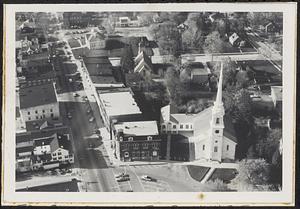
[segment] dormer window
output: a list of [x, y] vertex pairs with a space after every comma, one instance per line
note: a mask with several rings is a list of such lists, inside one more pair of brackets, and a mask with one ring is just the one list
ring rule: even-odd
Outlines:
[[147, 139], [148, 141], [152, 140], [152, 136], [148, 136]]
[[133, 137], [128, 137], [128, 141], [133, 141]]

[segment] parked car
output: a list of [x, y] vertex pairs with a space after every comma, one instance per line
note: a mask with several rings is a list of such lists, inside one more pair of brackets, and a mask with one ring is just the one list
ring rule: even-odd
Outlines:
[[121, 173], [117, 174], [115, 176], [116, 179], [123, 177], [129, 177], [129, 174]]
[[119, 178], [118, 177], [117, 182], [129, 181], [131, 179], [128, 177], [123, 177], [125, 176]]
[[70, 112], [67, 114], [67, 118], [69, 119], [72, 119], [72, 116]]
[[141, 178], [142, 180], [147, 181], [151, 181], [156, 182], [157, 180], [147, 175], [143, 175]]
[[93, 122], [95, 119], [96, 118], [92, 117], [89, 119], [89, 122]]

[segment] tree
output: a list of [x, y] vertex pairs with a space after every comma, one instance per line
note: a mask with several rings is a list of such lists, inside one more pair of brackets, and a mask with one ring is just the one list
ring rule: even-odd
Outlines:
[[168, 55], [172, 55], [177, 56], [181, 46], [181, 39], [176, 23], [169, 21], [159, 24], [154, 26], [150, 28], [150, 32], [154, 37], [157, 40], [158, 44], [161, 54]]
[[205, 40], [204, 46], [204, 50], [205, 52], [210, 54], [213, 53], [220, 53], [224, 52], [224, 50], [225, 46], [223, 41], [220, 36], [219, 32], [215, 31], [214, 31], [208, 35]]
[[123, 48], [123, 52], [120, 63], [121, 64], [121, 68], [123, 72], [124, 73], [133, 72], [134, 68], [134, 66], [133, 53], [130, 45], [126, 45], [126, 46], [127, 47]]
[[183, 23], [184, 23], [187, 18], [189, 13], [185, 12], [170, 12], [169, 15], [169, 20], [173, 21], [174, 22], [178, 25], [182, 24]]
[[176, 104], [174, 105], [179, 106], [181, 103], [182, 102], [183, 88], [179, 78], [179, 74], [177, 70], [174, 68], [171, 67], [167, 69], [165, 76], [165, 82], [167, 89], [168, 92], [169, 90], [170, 99], [171, 103]]
[[245, 159], [241, 161], [240, 161], [238, 165], [238, 172], [237, 176], [233, 179], [231, 183], [236, 187], [238, 191], [257, 191], [268, 190], [269, 186], [266, 186], [269, 184], [270, 176], [270, 164], [269, 164], [263, 159]]

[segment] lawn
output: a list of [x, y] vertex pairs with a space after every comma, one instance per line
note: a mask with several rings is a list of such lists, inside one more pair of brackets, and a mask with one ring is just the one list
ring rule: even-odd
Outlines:
[[211, 181], [209, 180], [215, 181], [213, 180], [219, 179], [223, 181], [225, 182], [223, 183], [228, 183], [233, 179], [235, 178], [236, 174], [236, 169], [224, 168], [216, 168], [212, 175], [211, 176], [208, 180]]
[[199, 166], [191, 165], [187, 165], [188, 171], [191, 177], [196, 180], [200, 182], [205, 176], [209, 170], [211, 168], [207, 167]]

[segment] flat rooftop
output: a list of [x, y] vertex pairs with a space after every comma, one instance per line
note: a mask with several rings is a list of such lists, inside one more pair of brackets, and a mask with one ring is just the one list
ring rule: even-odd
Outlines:
[[46, 84], [36, 85], [32, 85], [34, 86], [20, 88], [20, 95], [19, 93], [20, 99], [20, 109], [21, 109], [38, 106], [49, 104], [57, 102], [57, 98], [55, 90], [54, 85], [53, 83], [44, 83]]
[[117, 124], [115, 124], [115, 129], [117, 130], [122, 129], [124, 134], [127, 135], [143, 136], [152, 135], [158, 135], [158, 131], [157, 122], [155, 121], [135, 121], [133, 122], [125, 122]]
[[129, 91], [125, 91], [121, 92], [101, 93], [99, 93], [99, 97], [101, 101], [104, 105], [108, 116], [129, 115], [138, 114], [142, 114], [136, 102], [133, 97], [132, 93]]

